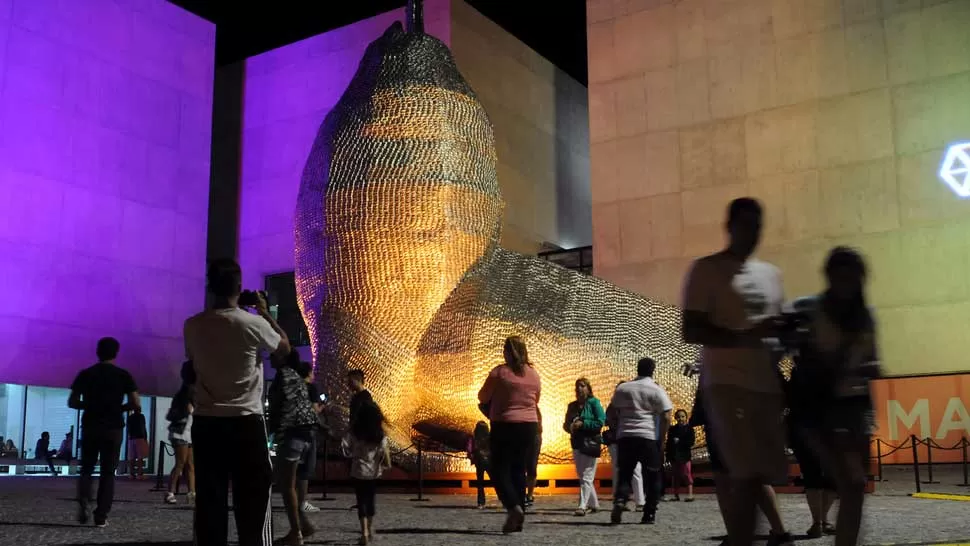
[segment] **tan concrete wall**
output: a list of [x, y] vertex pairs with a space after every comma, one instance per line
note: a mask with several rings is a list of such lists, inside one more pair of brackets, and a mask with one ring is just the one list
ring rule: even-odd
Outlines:
[[902, 374], [965, 370], [968, 365], [965, 325], [970, 323], [970, 200], [960, 201], [936, 176], [946, 144], [970, 138], [970, 0], [588, 0], [589, 93], [595, 274], [638, 292], [668, 302], [679, 302], [682, 279], [690, 260], [723, 246], [722, 218], [729, 199], [743, 195], [757, 196], [767, 207], [766, 232], [759, 256], [782, 267], [788, 297], [810, 294], [821, 287], [820, 265], [827, 250], [838, 243], [856, 246], [867, 255], [872, 271], [869, 296], [878, 311], [885, 364], [889, 373]]
[[506, 206], [502, 243], [504, 247], [526, 253], [536, 253], [544, 241], [567, 248], [591, 244], [588, 119], [586, 89], [527, 46], [461, 0], [452, 0], [451, 47], [459, 68], [479, 97], [494, 124], [498, 157], [498, 175]]

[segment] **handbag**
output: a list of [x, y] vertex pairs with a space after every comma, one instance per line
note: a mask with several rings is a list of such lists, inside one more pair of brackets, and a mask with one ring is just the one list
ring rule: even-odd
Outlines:
[[[599, 430], [594, 431], [588, 430], [578, 432], [581, 435], [579, 439], [580, 443], [578, 450], [583, 454], [589, 457], [598, 458], [601, 456], [603, 441]], [[586, 405], [590, 404], [587, 400]], [[584, 405], [584, 410], [587, 408]]]
[[598, 458], [601, 456], [602, 446], [602, 438], [598, 433], [593, 435], [588, 435], [581, 437], [580, 442], [579, 452], [589, 457]]

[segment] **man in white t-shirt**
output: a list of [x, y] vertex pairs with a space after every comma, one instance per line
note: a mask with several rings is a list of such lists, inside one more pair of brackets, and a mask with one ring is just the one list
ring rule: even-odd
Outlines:
[[650, 357], [644, 357], [638, 362], [636, 379], [618, 385], [610, 403], [607, 422], [616, 433], [618, 460], [614, 462], [619, 468], [614, 505], [611, 515], [611, 523], [619, 524], [631, 491], [632, 478], [637, 464], [641, 465], [646, 498], [641, 523], [654, 524], [660, 491], [655, 485], [662, 467], [662, 441], [666, 436], [673, 405], [664, 389], [652, 379], [656, 364]]
[[272, 467], [263, 413], [263, 369], [260, 351], [286, 355], [291, 349], [286, 335], [268, 312], [265, 299], [259, 294], [254, 306], [257, 315], [240, 308], [241, 269], [234, 260], [224, 259], [212, 262], [207, 273], [207, 288], [214, 298], [214, 307], [192, 317], [185, 322], [184, 335], [188, 358], [193, 362], [196, 378], [195, 400], [192, 430], [197, 489], [194, 532], [197, 546], [224, 546], [228, 539], [228, 487], [232, 483], [234, 515], [240, 546], [269, 546], [272, 542], [270, 493], [272, 484]]
[[726, 225], [730, 243], [725, 250], [695, 261], [687, 277], [684, 296], [683, 337], [686, 342], [703, 346], [701, 356], [702, 368], [700, 381], [705, 400], [708, 428], [713, 434], [730, 478], [731, 507], [728, 528], [729, 544], [739, 546], [752, 544], [755, 527], [755, 507], [764, 483], [784, 482], [787, 476], [783, 419], [783, 402], [780, 376], [765, 339], [776, 337], [783, 298], [783, 291], [780, 271], [774, 266], [751, 257], [760, 239], [763, 215], [761, 205], [753, 198], [739, 198], [730, 203]]

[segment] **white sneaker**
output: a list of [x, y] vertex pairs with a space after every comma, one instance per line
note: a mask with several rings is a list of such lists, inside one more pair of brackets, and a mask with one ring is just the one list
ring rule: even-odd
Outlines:
[[303, 504], [302, 509], [304, 512], [319, 512], [320, 510], [319, 508], [313, 505], [307, 501], [306, 500]]
[[191, 505], [195, 505], [196, 493], [190, 491], [187, 495], [187, 502]]
[[170, 492], [166, 494], [164, 501], [167, 504], [176, 504], [177, 500], [174, 494]]

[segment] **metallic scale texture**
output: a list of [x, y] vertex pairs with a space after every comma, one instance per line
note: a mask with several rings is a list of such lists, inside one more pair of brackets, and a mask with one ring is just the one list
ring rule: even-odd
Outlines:
[[[351, 83], [321, 127], [305, 168], [298, 199], [296, 223], [296, 276], [299, 301], [313, 344], [314, 358], [327, 391], [346, 401], [345, 373], [348, 369], [363, 368], [368, 386], [390, 420], [394, 442], [406, 445], [413, 425], [430, 424], [436, 428], [470, 431], [480, 418], [476, 393], [491, 369], [501, 363], [504, 338], [515, 333], [524, 337], [543, 383], [544, 455], [563, 458], [569, 454], [568, 437], [560, 426], [577, 377], [587, 376], [605, 405], [616, 383], [634, 376], [636, 359], [648, 355], [658, 360], [657, 379], [668, 389], [677, 407], [691, 408], [696, 382], [681, 375], [681, 366], [696, 359], [697, 349], [680, 341], [680, 313], [677, 308], [650, 301], [602, 281], [536, 258], [509, 252], [499, 247], [503, 204], [496, 176], [494, 136], [487, 115], [458, 70], [445, 44], [421, 32], [407, 32], [397, 23], [369, 46]], [[465, 468], [462, 459], [432, 456], [437, 471]]]

